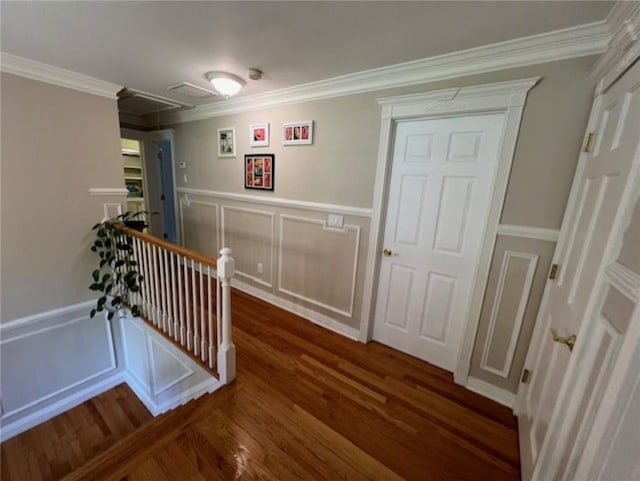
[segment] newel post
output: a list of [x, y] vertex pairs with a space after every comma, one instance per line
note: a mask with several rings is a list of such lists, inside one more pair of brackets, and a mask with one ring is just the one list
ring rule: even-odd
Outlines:
[[232, 337], [231, 308], [231, 289], [230, 282], [235, 270], [235, 260], [230, 256], [232, 251], [228, 248], [223, 248], [220, 252], [221, 256], [217, 261], [217, 275], [220, 281], [221, 289], [221, 311], [222, 315], [221, 324], [221, 338], [217, 356], [218, 364], [218, 370], [221, 382], [227, 384], [234, 380], [236, 376], [236, 352]]

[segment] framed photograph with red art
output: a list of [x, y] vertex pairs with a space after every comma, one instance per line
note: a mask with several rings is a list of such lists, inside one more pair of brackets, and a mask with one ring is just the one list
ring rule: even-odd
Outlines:
[[274, 168], [275, 154], [257, 154], [255, 155], [245, 155], [244, 167], [245, 187], [247, 189], [267, 190], [274, 191]]
[[305, 121], [288, 122], [283, 124], [283, 145], [296, 145], [313, 144], [313, 120], [309, 120]]
[[250, 147], [265, 147], [269, 145], [269, 123], [264, 123], [260, 124], [251, 124], [249, 127], [250, 130], [249, 135], [250, 143], [249, 141]]

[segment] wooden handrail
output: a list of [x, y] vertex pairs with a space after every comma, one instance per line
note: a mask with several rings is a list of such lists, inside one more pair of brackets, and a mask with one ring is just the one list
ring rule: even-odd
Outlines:
[[155, 245], [159, 247], [178, 254], [206, 265], [216, 268], [217, 264], [217, 259], [172, 243], [165, 240], [137, 230], [127, 227], [123, 224], [118, 223], [113, 225], [119, 230], [130, 236], [138, 238], [147, 243]]

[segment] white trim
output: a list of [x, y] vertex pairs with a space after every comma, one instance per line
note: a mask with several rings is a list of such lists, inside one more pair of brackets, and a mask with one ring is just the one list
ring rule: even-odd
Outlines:
[[499, 388], [479, 379], [471, 377], [468, 377], [465, 387], [469, 390], [481, 395], [509, 408], [513, 408], [515, 401], [515, 394], [509, 391]]
[[5, 322], [0, 323], [0, 336], [3, 342], [7, 341], [5, 331], [9, 333], [13, 330], [29, 326], [30, 324], [45, 322], [48, 324], [51, 322], [56, 323], [62, 322], [67, 319], [70, 315], [76, 316], [84, 312], [86, 315], [95, 304], [95, 300], [91, 300], [51, 310]]
[[221, 224], [220, 228], [221, 232], [221, 245], [227, 247], [228, 245], [225, 241], [225, 210], [244, 212], [265, 217], [270, 217], [271, 221], [269, 255], [270, 253], [270, 277], [268, 282], [256, 277], [241, 271], [236, 266], [235, 273], [236, 275], [240, 275], [266, 287], [273, 288], [274, 268], [275, 217], [275, 213], [271, 212], [226, 205], [221, 205]]
[[0, 70], [4, 72], [35, 80], [79, 91], [112, 99], [117, 99], [117, 93], [124, 87], [109, 82], [75, 72], [39, 62], [3, 52], [0, 52]]
[[226, 100], [199, 106], [188, 111], [170, 113], [163, 117], [166, 123], [179, 123], [303, 102], [337, 97], [419, 84], [501, 70], [603, 53], [610, 38], [605, 20], [556, 31], [535, 35], [413, 61], [360, 72], [249, 96]]
[[[360, 245], [360, 236], [361, 228], [358, 226], [345, 224], [343, 229], [329, 228], [326, 221], [318, 219], [279, 214], [280, 221], [279, 240], [278, 283], [277, 290], [285, 294], [318, 306], [349, 318], [353, 318], [353, 313], [356, 291], [357, 270]], [[282, 288], [282, 262], [284, 255], [284, 219], [313, 224], [322, 226], [323, 231], [339, 234], [348, 235], [349, 230], [356, 232], [355, 249], [353, 263], [353, 273], [351, 282], [351, 286], [349, 306], [349, 310], [343, 310], [311, 298], [302, 295], [286, 289]]]
[[640, 303], [640, 274], [637, 273], [618, 262], [614, 262], [614, 263], [606, 267], [604, 271], [608, 280], [609, 284], [636, 304]]
[[[489, 322], [488, 332], [485, 341], [482, 353], [480, 368], [488, 372], [499, 376], [506, 379], [509, 377], [518, 340], [530, 294], [539, 257], [538, 255], [506, 250], [504, 253], [502, 264]], [[522, 289], [520, 299], [511, 332], [510, 339], [503, 367], [499, 370], [488, 365], [487, 361], [494, 337], [496, 324], [503, 293], [510, 260], [513, 258], [529, 259], [529, 264]]]
[[88, 192], [90, 196], [126, 196], [128, 192], [126, 188], [89, 188]]
[[612, 84], [631, 64], [638, 54], [640, 30], [640, 4], [636, 2], [617, 1], [606, 20], [610, 36], [606, 52], [598, 59], [591, 72], [592, 77], [604, 80], [599, 88], [597, 94], [601, 92]]
[[412, 118], [438, 117], [444, 115], [468, 115], [479, 112], [486, 113], [492, 112], [505, 114], [501, 144], [487, 224], [484, 232], [482, 245], [473, 276], [473, 288], [469, 310], [466, 316], [463, 336], [457, 350], [453, 379], [460, 384], [466, 384], [483, 299], [498, 228], [524, 106], [528, 92], [538, 82], [540, 78], [528, 78], [519, 80], [459, 88], [453, 88], [433, 91], [418, 95], [411, 95], [378, 100], [382, 106], [380, 136], [374, 188], [373, 213], [371, 223], [365, 276], [361, 326], [359, 339], [363, 341], [370, 339], [373, 323], [372, 314], [375, 310], [375, 290], [379, 269], [380, 245], [384, 228], [382, 221], [388, 188], [388, 179], [391, 168], [394, 126], [396, 121]]
[[498, 235], [531, 239], [540, 240], [551, 242], [557, 242], [560, 233], [559, 229], [553, 229], [534, 227], [505, 224], [499, 224], [497, 231]]
[[255, 195], [243, 194], [192, 188], [179, 187], [175, 190], [181, 194], [186, 195], [190, 194], [211, 197], [215, 197], [228, 200], [266, 205], [272, 205], [282, 207], [298, 209], [364, 217], [372, 217], [372, 209], [336, 204], [322, 203]]
[[297, 315], [331, 331], [344, 336], [355, 341], [359, 339], [359, 330], [341, 323], [329, 317], [307, 308], [281, 298], [275, 295], [241, 281], [236, 278], [232, 278], [231, 283], [233, 287], [239, 290], [278, 307]]
[[[147, 349], [150, 367], [150, 372], [151, 390], [154, 396], [156, 396], [169, 389], [194, 374], [193, 370], [164, 347], [157, 338], [151, 336], [147, 336]], [[159, 385], [159, 381], [157, 369], [155, 361], [154, 350], [154, 344], [159, 349], [163, 349], [167, 355], [173, 357], [176, 362], [186, 369], [182, 375], [177, 377], [169, 383], [161, 387]]]
[[13, 437], [32, 428], [89, 400], [124, 382], [125, 378], [122, 372], [119, 372], [108, 378], [86, 387], [86, 388], [45, 407], [23, 418], [7, 424], [3, 422], [0, 432], [0, 441], [4, 442]]

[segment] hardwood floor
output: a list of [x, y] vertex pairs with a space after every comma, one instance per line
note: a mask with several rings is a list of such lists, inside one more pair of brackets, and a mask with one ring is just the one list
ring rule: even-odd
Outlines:
[[[520, 480], [516, 422], [510, 410], [454, 384], [449, 373], [376, 343], [360, 344], [316, 326], [289, 313], [241, 293], [233, 292], [234, 337], [238, 358], [238, 378], [232, 385], [153, 420], [63, 479], [67, 480], [177, 481], [188, 480], [382, 480], [466, 480], [483, 481]], [[34, 457], [25, 443], [22, 448], [23, 464]], [[50, 430], [49, 444], [56, 443], [57, 433]], [[3, 446], [3, 453], [12, 457], [18, 453]], [[9, 473], [7, 480], [25, 480], [41, 478], [12, 477]]]
[[1, 480], [6, 481], [49, 481], [58, 480], [130, 434], [153, 418], [129, 387], [123, 384], [112, 389], [40, 425], [1, 444], [0, 452]]

